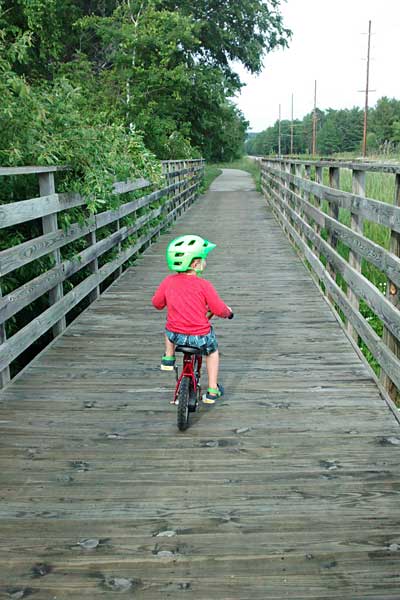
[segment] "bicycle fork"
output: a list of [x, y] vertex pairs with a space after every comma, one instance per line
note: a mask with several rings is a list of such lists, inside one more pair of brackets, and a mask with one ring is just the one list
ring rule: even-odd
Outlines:
[[202, 361], [202, 357], [189, 354], [185, 353], [183, 357], [183, 366], [181, 374], [179, 375], [177, 366], [176, 368], [175, 366], [176, 380], [177, 381], [174, 396], [174, 403], [176, 403], [178, 395], [181, 382], [184, 377], [188, 377], [191, 381], [191, 389], [193, 393], [194, 397], [196, 397], [198, 391], [201, 367]]

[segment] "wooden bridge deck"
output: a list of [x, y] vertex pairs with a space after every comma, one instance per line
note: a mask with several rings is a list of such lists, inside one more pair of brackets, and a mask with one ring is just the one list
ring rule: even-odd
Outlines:
[[[194, 600], [369, 599], [400, 599], [399, 427], [367, 372], [246, 174], [225, 172], [207, 196], [199, 202], [128, 271], [1, 395], [0, 598], [75, 599], [115, 598], [117, 594], [145, 600], [190, 598]], [[169, 238], [192, 230], [217, 242], [219, 247], [210, 257], [207, 275], [236, 313], [236, 320], [216, 322], [222, 353], [221, 378], [228, 393], [215, 408], [203, 408], [187, 433], [176, 431], [175, 409], [168, 404], [174, 382], [170, 374], [159, 372], [164, 316], [151, 308], [151, 292], [166, 273], [164, 250]]]

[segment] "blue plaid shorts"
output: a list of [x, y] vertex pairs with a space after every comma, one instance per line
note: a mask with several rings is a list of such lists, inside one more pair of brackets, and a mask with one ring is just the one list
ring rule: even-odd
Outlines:
[[189, 335], [181, 333], [172, 332], [165, 328], [165, 332], [168, 338], [173, 344], [178, 345], [183, 345], [192, 346], [200, 349], [203, 355], [209, 355], [216, 351], [218, 347], [218, 344], [216, 336], [214, 332], [213, 327], [211, 327], [210, 332], [205, 335]]

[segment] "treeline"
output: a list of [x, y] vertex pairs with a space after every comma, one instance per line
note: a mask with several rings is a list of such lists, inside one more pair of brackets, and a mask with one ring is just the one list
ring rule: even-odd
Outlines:
[[[364, 111], [356, 106], [351, 109], [336, 110], [332, 109], [323, 110], [317, 109], [317, 121], [316, 150], [319, 155], [330, 155], [335, 153], [352, 152], [361, 152], [363, 133]], [[388, 151], [397, 147], [400, 142], [400, 100], [382, 97], [373, 108], [369, 109], [367, 145], [368, 151]], [[249, 138], [246, 144], [247, 154], [256, 155], [277, 154], [279, 149], [279, 125], [278, 120], [273, 126], [258, 134]], [[309, 113], [301, 120], [294, 120], [293, 125], [293, 154], [311, 154], [312, 147], [313, 113]], [[281, 154], [291, 154], [291, 121], [283, 120], [281, 124]]]
[[290, 33], [284, 28], [279, 10], [280, 0], [195, 0], [53, 0], [0, 0], [0, 131], [0, 165], [67, 163], [82, 171], [88, 183], [84, 192], [104, 184], [96, 166], [102, 164], [106, 173], [123, 179], [132, 160], [142, 174], [152, 176], [155, 166], [154, 157], [161, 159], [203, 156], [208, 160], [232, 159], [243, 152], [247, 124], [243, 115], [229, 99], [240, 89], [241, 83], [232, 68], [233, 61], [239, 62], [254, 74], [260, 71], [263, 54], [278, 46], [285, 46]]

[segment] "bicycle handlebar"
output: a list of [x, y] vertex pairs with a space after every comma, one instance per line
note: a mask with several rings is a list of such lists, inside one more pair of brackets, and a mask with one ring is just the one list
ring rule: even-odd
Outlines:
[[230, 316], [227, 318], [230, 319], [230, 320], [234, 318], [234, 313], [232, 312]]

